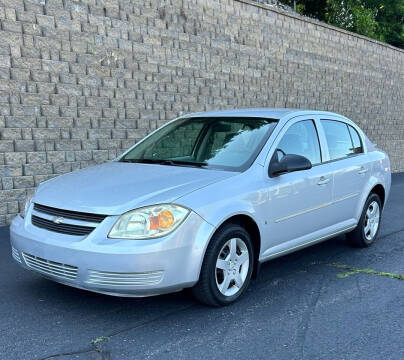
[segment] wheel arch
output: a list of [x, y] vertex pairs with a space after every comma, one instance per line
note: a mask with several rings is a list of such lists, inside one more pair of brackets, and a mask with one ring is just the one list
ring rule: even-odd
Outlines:
[[387, 184], [384, 184], [383, 180], [375, 176], [371, 176], [365, 187], [361, 193], [360, 197], [361, 197], [358, 203], [356, 211], [356, 219], [359, 221], [361, 215], [365, 204], [367, 199], [371, 193], [376, 193], [381, 199], [382, 205], [382, 209], [387, 199], [387, 195], [388, 195], [386, 187]]
[[381, 201], [382, 208], [384, 207], [386, 198], [386, 192], [384, 186], [381, 184], [376, 184], [371, 190], [369, 194], [372, 193], [374, 193], [378, 195]]
[[254, 252], [254, 266], [253, 277], [256, 277], [259, 269], [259, 261], [258, 261], [261, 249], [261, 232], [258, 225], [256, 221], [250, 214], [242, 213], [237, 213], [230, 216], [222, 220], [220, 224], [216, 226], [215, 230], [212, 233], [206, 245], [202, 259], [202, 263], [205, 256], [206, 250], [213, 238], [217, 231], [227, 224], [237, 224], [244, 228], [249, 234], [251, 238], [253, 244]]

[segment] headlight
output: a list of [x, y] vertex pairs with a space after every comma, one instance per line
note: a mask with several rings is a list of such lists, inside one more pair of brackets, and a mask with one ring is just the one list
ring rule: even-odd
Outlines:
[[140, 239], [146, 239], [160, 237], [168, 234], [177, 228], [188, 215], [191, 211], [179, 205], [163, 204], [136, 209], [123, 214], [114, 225], [108, 235], [109, 238]]
[[20, 216], [24, 219], [28, 211], [30, 205], [32, 201], [33, 195], [27, 195], [25, 199], [25, 203], [24, 208], [20, 213]]

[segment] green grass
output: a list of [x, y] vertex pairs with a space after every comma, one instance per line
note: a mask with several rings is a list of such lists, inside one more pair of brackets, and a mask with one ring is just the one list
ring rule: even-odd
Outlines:
[[108, 339], [109, 338], [105, 336], [101, 336], [91, 341], [92, 344], [95, 345], [96, 345]]
[[359, 274], [363, 274], [374, 275], [384, 277], [386, 277], [399, 280], [404, 280], [404, 275], [386, 272], [382, 272], [376, 271], [372, 269], [362, 269], [353, 267], [346, 265], [332, 263], [329, 263], [325, 264], [325, 265], [339, 269], [347, 270], [346, 271], [342, 273], [338, 273], [337, 276], [339, 278], [346, 278], [352, 275]]

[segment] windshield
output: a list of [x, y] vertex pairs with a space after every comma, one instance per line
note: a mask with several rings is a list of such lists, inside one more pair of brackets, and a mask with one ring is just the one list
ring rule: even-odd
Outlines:
[[129, 162], [156, 163], [165, 165], [188, 166], [194, 166], [234, 171], [243, 171], [249, 167], [255, 159], [278, 122], [272, 119], [231, 117], [210, 118], [193, 118], [177, 120], [162, 128], [140, 143], [119, 160]]

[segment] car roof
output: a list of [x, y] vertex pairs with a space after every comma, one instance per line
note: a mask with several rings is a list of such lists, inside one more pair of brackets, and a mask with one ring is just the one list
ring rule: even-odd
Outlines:
[[297, 116], [300, 115], [309, 115], [307, 114], [316, 115], [320, 114], [324, 115], [327, 114], [341, 117], [341, 115], [334, 113], [324, 111], [310, 110], [295, 109], [283, 108], [245, 108], [243, 109], [239, 109], [223, 110], [203, 112], [195, 113], [184, 115], [181, 117], [225, 117], [236, 116], [257, 117], [274, 119], [278, 120], [282, 118], [287, 115]]

